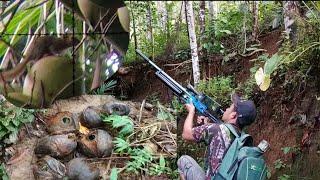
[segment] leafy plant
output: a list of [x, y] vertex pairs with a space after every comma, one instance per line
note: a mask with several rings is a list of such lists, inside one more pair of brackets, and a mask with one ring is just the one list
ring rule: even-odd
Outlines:
[[147, 151], [142, 149], [136, 148], [132, 149], [130, 149], [129, 153], [132, 160], [127, 163], [126, 168], [127, 171], [137, 173], [141, 171], [139, 170], [143, 170], [146, 171], [145, 166], [152, 161], [153, 158], [151, 154]]
[[279, 175], [278, 180], [289, 180], [290, 178], [290, 176], [286, 174], [284, 174], [280, 176]]
[[200, 91], [216, 100], [216, 101], [221, 103], [222, 106], [228, 105], [230, 102], [230, 94], [234, 91], [234, 87], [232, 77], [230, 76], [225, 77], [221, 76], [217, 76], [217, 77], [210, 78], [208, 81], [202, 80], [200, 82], [197, 88]]
[[286, 166], [286, 164], [280, 159], [276, 159], [278, 160], [274, 161], [274, 165], [275, 169], [279, 169], [287, 167]]
[[157, 117], [160, 120], [166, 120], [173, 121], [175, 119], [173, 115], [165, 109], [167, 108], [165, 107], [159, 103], [159, 100], [157, 103], [158, 110]]
[[0, 140], [8, 144], [14, 143], [17, 139], [18, 131], [21, 126], [25, 123], [29, 123], [33, 121], [34, 119], [34, 115], [32, 114], [36, 111], [30, 109], [26, 109], [15, 107], [13, 107], [9, 108], [4, 105], [4, 102], [0, 102]]
[[117, 152], [121, 154], [129, 152], [130, 148], [130, 144], [125, 140], [121, 138], [117, 137], [114, 139], [117, 139], [113, 141], [115, 145], [115, 152]]
[[8, 176], [3, 163], [0, 165], [0, 176], [2, 180], [9, 180], [9, 176]]
[[187, 112], [186, 111], [186, 109], [185, 109], [183, 104], [179, 102], [178, 98], [175, 96], [174, 96], [171, 102], [172, 108], [174, 109], [179, 113]]
[[255, 74], [255, 79], [257, 84], [260, 88], [262, 91], [266, 91], [269, 88], [271, 81], [270, 77], [271, 75], [276, 69], [280, 63], [280, 60], [284, 58], [276, 53], [270, 58], [268, 58], [264, 65], [264, 68], [262, 68], [260, 67], [258, 71]]
[[119, 135], [120, 137], [124, 137], [124, 136], [129, 134], [133, 132], [134, 128], [133, 125], [133, 123], [130, 117], [126, 116], [121, 116], [113, 114], [108, 116], [102, 115], [102, 121], [107, 122], [112, 124], [112, 127], [117, 128], [121, 128], [120, 132], [119, 130]]
[[105, 92], [115, 87], [117, 83], [117, 82], [116, 80], [112, 80], [106, 83], [103, 83], [100, 87], [95, 90], [94, 93], [96, 95], [101, 95], [105, 94]]
[[287, 154], [291, 152], [294, 153], [298, 153], [300, 151], [300, 147], [299, 147], [293, 146], [295, 147], [284, 147], [280, 149], [285, 153], [283, 154]]
[[166, 167], [166, 163], [164, 157], [161, 155], [159, 159], [159, 163], [157, 164], [152, 164], [152, 165], [150, 169], [150, 175], [160, 175], [167, 172], [168, 171], [168, 167]]

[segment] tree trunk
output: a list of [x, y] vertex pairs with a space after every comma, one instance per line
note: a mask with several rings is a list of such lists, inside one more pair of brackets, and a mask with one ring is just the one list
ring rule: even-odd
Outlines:
[[[84, 42], [82, 44], [81, 60], [81, 67], [83, 71], [83, 72], [87, 72], [85, 71], [86, 69], [86, 53], [87, 43], [85, 39]], [[83, 30], [82, 28], [83, 33], [82, 38], [85, 38], [88, 26], [87, 28], [87, 26], [85, 21], [82, 22], [82, 26]], [[86, 90], [86, 84], [84, 80], [81, 86], [81, 87], [83, 91], [81, 92], [85, 92]]]
[[200, 34], [201, 36], [204, 35], [205, 29], [205, 1], [200, 1], [200, 7], [199, 14], [199, 18]]
[[206, 72], [207, 72], [206, 68], [208, 67], [208, 60], [206, 56], [206, 52], [204, 48], [202, 48], [201, 44], [204, 44], [206, 42], [205, 35], [205, 1], [200, 1], [199, 19], [200, 35], [199, 42], [200, 40], [199, 46], [200, 46], [199, 50], [200, 58], [204, 60], [205, 63], [203, 63], [202, 68], [203, 75], [203, 79], [205, 79], [207, 77]]
[[208, 3], [209, 16], [210, 22], [212, 22], [214, 18], [214, 14], [213, 3], [212, 1], [207, 1]]
[[[134, 41], [134, 45], [135, 49], [138, 49], [137, 37], [136, 30], [135, 17], [133, 13], [135, 11], [131, 10], [132, 18], [133, 32]], [[132, 7], [132, 2], [130, 1], [131, 9]], [[139, 56], [137, 54], [136, 52], [136, 56]]]
[[148, 28], [147, 37], [150, 42], [151, 42], [152, 54], [152, 61], [154, 58], [154, 47], [153, 36], [152, 21], [152, 15], [150, 1], [147, 1], [147, 24]]
[[157, 9], [157, 10], [159, 14], [159, 24], [160, 26], [162, 31], [165, 32], [166, 32], [167, 23], [167, 19], [168, 15], [166, 7], [166, 1], [156, 1]]
[[297, 35], [298, 29], [297, 24], [295, 20], [295, 16], [300, 16], [299, 9], [298, 1], [286, 1], [282, 2], [284, 3], [283, 9], [284, 19], [285, 31], [289, 37], [294, 47], [296, 45], [297, 39], [298, 38]]
[[258, 16], [259, 18], [258, 13], [259, 1], [252, 1], [253, 5], [253, 11], [252, 9], [253, 17], [253, 22], [254, 20], [253, 26], [253, 30], [252, 35], [253, 41], [257, 41], [258, 39]]
[[200, 79], [200, 77], [199, 62], [196, 38], [195, 27], [194, 17], [192, 3], [191, 1], [185, 1], [188, 28], [190, 45], [192, 60], [193, 77], [194, 81], [194, 85], [196, 88], [199, 83]]
[[167, 41], [168, 43], [168, 39], [170, 38], [170, 29], [169, 18], [169, 14], [167, 8], [168, 4], [165, 0], [164, 2], [165, 3], [164, 6], [165, 4], [164, 8], [164, 12], [165, 16], [164, 21], [165, 21], [166, 33]]

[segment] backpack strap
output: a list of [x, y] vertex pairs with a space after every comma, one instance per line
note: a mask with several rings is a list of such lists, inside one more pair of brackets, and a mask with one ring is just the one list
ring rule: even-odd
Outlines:
[[250, 139], [252, 142], [252, 137], [248, 134], [247, 134], [243, 131], [242, 130], [240, 136], [238, 132], [237, 131], [234, 127], [232, 127], [234, 126], [228, 123], [223, 124], [225, 125], [236, 138], [236, 140], [237, 138], [240, 144], [238, 144], [242, 147], [246, 142], [246, 141]]
[[231, 124], [227, 123], [223, 124], [228, 128], [233, 135], [237, 138], [239, 137], [239, 133], [237, 131]]

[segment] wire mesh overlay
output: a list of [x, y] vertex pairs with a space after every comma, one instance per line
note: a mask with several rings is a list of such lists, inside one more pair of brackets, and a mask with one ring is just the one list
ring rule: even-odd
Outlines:
[[[82, 38], [79, 44], [72, 43], [72, 57], [73, 69], [72, 78], [74, 82], [76, 79], [75, 68], [75, 64], [78, 59], [77, 57], [77, 53], [84, 41], [90, 38], [95, 41], [99, 41], [98, 45], [103, 44], [111, 46], [113, 41], [102, 41], [103, 37], [110, 36], [110, 37], [128, 33], [124, 31], [110, 30], [108, 29], [115, 19], [114, 16], [117, 16], [117, 11], [113, 11], [107, 10], [105, 14], [100, 14], [100, 18], [94, 25], [87, 17], [83, 18], [83, 15], [79, 14], [79, 7], [76, 0], [71, 1], [57, 0], [40, 0], [36, 1], [24, 0], [9, 0], [5, 1], [0, 1], [0, 46], [2, 44], [15, 53], [18, 54], [18, 57], [23, 57], [21, 52], [25, 52], [27, 48], [15, 47], [17, 43], [13, 44], [18, 38], [21, 43], [26, 42], [26, 47], [35, 37], [46, 36], [53, 36], [57, 37], [64, 36], [72, 36], [72, 39], [82, 36]], [[60, 31], [56, 30], [56, 31], [47, 32], [45, 28], [52, 25], [47, 22], [52, 22], [55, 16], [58, 21], [57, 16], [63, 16], [64, 13], [69, 13], [69, 17], [64, 17], [68, 25]], [[29, 22], [18, 22], [16, 17], [24, 15], [32, 17]], [[83, 23], [82, 22], [86, 24], [86, 31], [79, 31], [79, 23]], [[1, 62], [4, 61], [5, 54], [0, 54], [0, 58]], [[75, 94], [75, 86], [72, 82], [73, 90], [73, 94]], [[56, 8], [64, 9], [61, 14]], [[105, 27], [102, 27], [102, 20], [105, 24]], [[36, 22], [42, 17], [42, 21]], [[57, 21], [54, 25], [59, 25]], [[37, 16], [31, 16], [37, 13]], [[61, 8], [62, 5], [65, 8]], [[71, 13], [71, 19], [69, 18]], [[15, 26], [12, 24], [18, 24]]]

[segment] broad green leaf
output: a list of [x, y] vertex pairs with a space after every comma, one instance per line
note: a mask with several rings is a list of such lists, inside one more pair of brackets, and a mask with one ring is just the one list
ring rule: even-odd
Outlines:
[[276, 68], [279, 64], [279, 63], [282, 58], [283, 57], [279, 56], [276, 52], [276, 54], [274, 54], [271, 58], [267, 60], [264, 66], [264, 73], [270, 75]]
[[288, 154], [291, 150], [293, 148], [289, 147], [285, 147], [280, 149], [285, 153], [283, 154]]

